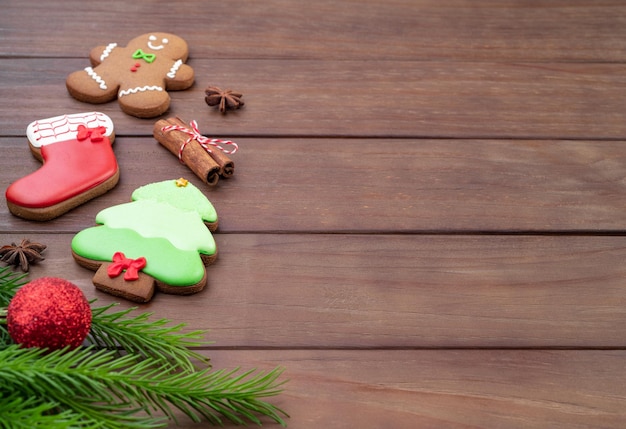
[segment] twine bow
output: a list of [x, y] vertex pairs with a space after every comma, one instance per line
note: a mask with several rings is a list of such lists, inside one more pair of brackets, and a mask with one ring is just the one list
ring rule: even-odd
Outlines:
[[[211, 147], [217, 148], [226, 154], [233, 154], [238, 150], [238, 146], [235, 142], [228, 140], [214, 139], [203, 136], [199, 131], [196, 120], [192, 120], [190, 123], [190, 128], [177, 125], [170, 125], [162, 128], [162, 132], [168, 132], [174, 130], [180, 131], [190, 136], [181, 146], [179, 150], [178, 157], [181, 163], [184, 163], [182, 159], [182, 154], [184, 149], [187, 144], [194, 140], [195, 140], [210, 154], [212, 151]], [[218, 144], [228, 145], [232, 146], [233, 150], [227, 150]]]
[[152, 63], [156, 58], [156, 54], [152, 53], [145, 53], [140, 49], [138, 49], [133, 53], [132, 58], [135, 59], [142, 59], [146, 61], [148, 63]]
[[144, 268], [147, 263], [146, 259], [142, 257], [135, 259], [128, 258], [121, 252], [117, 252], [113, 255], [112, 262], [107, 269], [107, 274], [112, 278], [119, 276], [125, 269], [124, 280], [131, 281], [139, 279], [138, 271]]
[[103, 135], [106, 131], [106, 128], [102, 126], [93, 128], [89, 128], [83, 125], [79, 125], [77, 129], [77, 137], [76, 135], [77, 140], [82, 141], [90, 138], [92, 142], [99, 142], [104, 139]]

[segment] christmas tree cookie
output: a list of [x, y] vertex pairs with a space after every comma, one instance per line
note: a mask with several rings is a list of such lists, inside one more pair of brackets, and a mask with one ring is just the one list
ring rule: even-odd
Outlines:
[[14, 215], [32, 220], [45, 221], [55, 218], [76, 207], [108, 191], [119, 182], [119, 168], [111, 146], [114, 139], [114, 130], [112, 120], [106, 115], [99, 112], [86, 113], [69, 114], [35, 121], [28, 125], [26, 132], [32, 154], [43, 163], [41, 168], [11, 184], [7, 189], [5, 194], [8, 208]]
[[218, 220], [215, 209], [201, 191], [185, 179], [179, 179], [153, 183], [136, 189], [131, 196], [131, 202], [107, 208], [97, 214], [96, 219], [97, 226], [83, 230], [74, 237], [71, 244], [73, 255], [78, 264], [96, 272], [93, 281], [97, 289], [138, 302], [148, 302], [156, 289], [165, 293], [185, 295], [201, 291], [207, 283], [206, 266], [214, 262], [217, 255], [217, 247], [210, 231], [216, 229]]

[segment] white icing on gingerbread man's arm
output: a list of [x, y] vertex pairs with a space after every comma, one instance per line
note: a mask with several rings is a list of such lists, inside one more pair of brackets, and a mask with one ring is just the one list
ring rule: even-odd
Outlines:
[[183, 61], [179, 59], [174, 64], [170, 69], [166, 76], [170, 78], [170, 79], [174, 79], [178, 70], [183, 63]]
[[101, 56], [100, 57], [100, 62], [101, 62], [110, 55], [111, 51], [116, 47], [117, 47], [117, 43], [110, 43], [105, 49]]
[[172, 65], [165, 78], [166, 84], [168, 90], [183, 90], [189, 88], [193, 84], [194, 78], [194, 73], [193, 68], [182, 62], [182, 60], [177, 60]]
[[117, 43], [110, 43], [106, 46], [100, 46], [93, 48], [90, 52], [90, 61], [93, 67], [98, 65], [105, 59], [108, 57], [115, 47], [117, 47]]

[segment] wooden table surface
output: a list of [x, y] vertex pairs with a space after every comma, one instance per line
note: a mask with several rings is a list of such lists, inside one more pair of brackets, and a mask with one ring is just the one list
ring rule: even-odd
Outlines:
[[[95, 215], [104, 208], [127, 201], [133, 189], [148, 183], [183, 176], [202, 189], [219, 212], [218, 261], [208, 268], [209, 287], [195, 296], [181, 297], [159, 294], [141, 309], [208, 332], [214, 345], [203, 350], [218, 368], [285, 368], [285, 392], [270, 401], [290, 413], [289, 428], [621, 428], [626, 420], [626, 104], [626, 3], [617, 0], [493, 1], [438, 0], [200, 1], [165, 1], [2, 0], [0, 11], [0, 188], [36, 170], [41, 164], [30, 155], [24, 130], [32, 120], [98, 109], [113, 118], [117, 136], [114, 146], [122, 177], [114, 190], [48, 223], [25, 221], [10, 214], [5, 204], [0, 204], [0, 245], [26, 237], [47, 244], [46, 260], [30, 269], [30, 278], [50, 275], [69, 279], [102, 304], [119, 300], [94, 290], [92, 274], [72, 261], [69, 244], [75, 233], [94, 224]], [[88, 65], [89, 49], [115, 41], [122, 45], [137, 35], [154, 30], [175, 33], [188, 40], [196, 81], [190, 90], [173, 93], [169, 115], [197, 121], [203, 134], [237, 141], [236, 176], [209, 189], [151, 136], [154, 121], [126, 116], [115, 102], [94, 106], [73, 100], [65, 88], [65, 76]], [[204, 103], [204, 89], [211, 84], [244, 92], [245, 108], [223, 115]], [[182, 428], [201, 427], [183, 421]]]

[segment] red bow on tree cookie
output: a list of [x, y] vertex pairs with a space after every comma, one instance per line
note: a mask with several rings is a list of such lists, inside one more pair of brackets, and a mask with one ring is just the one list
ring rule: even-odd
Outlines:
[[124, 280], [131, 281], [139, 279], [138, 272], [146, 266], [147, 262], [143, 256], [136, 259], [126, 258], [123, 252], [117, 252], [113, 255], [112, 262], [107, 269], [107, 274], [112, 278], [119, 276], [125, 269]]
[[82, 141], [88, 138], [90, 138], [92, 142], [99, 142], [104, 139], [103, 134], [106, 133], [106, 128], [102, 126], [97, 127], [93, 128], [89, 128], [83, 125], [79, 125], [77, 129], [77, 137], [76, 135], [77, 140]]

